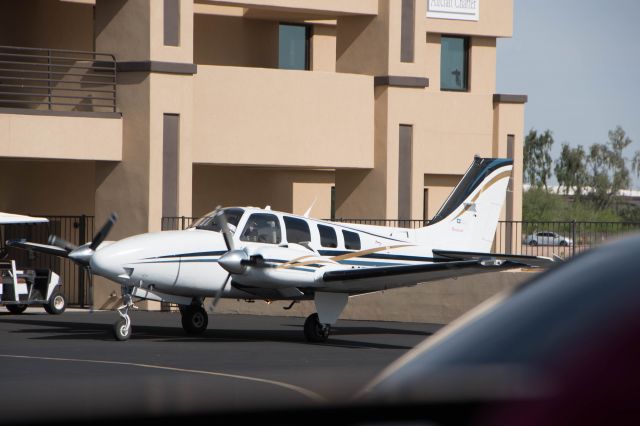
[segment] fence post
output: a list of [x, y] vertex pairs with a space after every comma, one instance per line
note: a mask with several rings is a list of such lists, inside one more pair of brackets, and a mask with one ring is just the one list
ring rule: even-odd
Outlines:
[[52, 60], [52, 56], [51, 49], [48, 49], [47, 61], [48, 77], [47, 83], [48, 89], [48, 109], [51, 110], [52, 108], [51, 101], [52, 103], [52, 85], [51, 76], [52, 68], [51, 70]]
[[[84, 268], [80, 266], [76, 266], [77, 270], [78, 278], [78, 287], [80, 307], [85, 309], [85, 272]], [[86, 236], [86, 216], [82, 214], [79, 218], [78, 229], [79, 236], [78, 237], [78, 242], [79, 246], [85, 244]]]
[[181, 230], [184, 230], [185, 228], [185, 216], [181, 216]]
[[576, 219], [572, 220], [572, 256], [575, 256], [576, 238]]

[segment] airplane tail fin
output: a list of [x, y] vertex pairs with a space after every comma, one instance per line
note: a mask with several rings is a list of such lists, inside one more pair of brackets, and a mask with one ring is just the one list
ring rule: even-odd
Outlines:
[[428, 226], [416, 230], [416, 238], [417, 242], [430, 245], [436, 248], [446, 250], [461, 250], [475, 252], [486, 252], [490, 251], [502, 207], [504, 203], [507, 186], [512, 173], [513, 163], [512, 159], [492, 158], [483, 158], [476, 156], [472, 164], [458, 184], [454, 189]]

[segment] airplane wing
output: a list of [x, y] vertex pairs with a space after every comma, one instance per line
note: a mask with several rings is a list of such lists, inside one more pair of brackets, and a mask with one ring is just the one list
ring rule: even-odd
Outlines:
[[328, 271], [323, 274], [323, 281], [334, 290], [340, 289], [348, 292], [371, 291], [413, 285], [420, 283], [483, 273], [493, 272], [522, 267], [522, 264], [509, 261], [503, 261], [473, 259], [469, 260], [447, 261], [424, 264], [354, 269], [343, 269]]
[[68, 251], [62, 248], [56, 246], [36, 243], [30, 242], [24, 239], [19, 239], [15, 240], [10, 240], [6, 242], [6, 245], [10, 247], [15, 247], [26, 250], [32, 250], [37, 252], [59, 256], [64, 257], [68, 257]]
[[453, 261], [460, 260], [480, 260], [493, 259], [507, 261], [521, 266], [519, 267], [550, 267], [555, 261], [549, 257], [537, 256], [515, 255], [509, 255], [490, 253], [467, 252], [459, 251], [453, 251], [439, 250], [433, 249], [433, 255], [436, 259]]

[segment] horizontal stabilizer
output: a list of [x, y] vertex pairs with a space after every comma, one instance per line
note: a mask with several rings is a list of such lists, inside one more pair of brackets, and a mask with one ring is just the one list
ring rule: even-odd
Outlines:
[[26, 250], [32, 250], [37, 252], [59, 256], [64, 257], [68, 257], [68, 251], [62, 248], [56, 246], [29, 242], [25, 239], [19, 239], [17, 240], [10, 240], [6, 242], [6, 245], [10, 247], [14, 247]]
[[555, 261], [551, 258], [540, 256], [512, 255], [508, 255], [492, 253], [486, 253], [440, 250], [434, 249], [433, 254], [434, 258], [441, 261], [465, 261], [474, 260], [479, 261], [494, 260], [507, 261], [514, 264], [518, 264], [522, 267], [540, 267], [542, 268], [551, 266]]

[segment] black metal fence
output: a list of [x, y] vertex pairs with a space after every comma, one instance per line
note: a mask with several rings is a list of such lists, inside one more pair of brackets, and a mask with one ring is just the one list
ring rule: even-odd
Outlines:
[[114, 55], [87, 51], [35, 48], [8, 46], [0, 46], [0, 107], [56, 110], [69, 111], [116, 112], [116, 61]]
[[[34, 253], [19, 249], [7, 247], [8, 258], [15, 260], [19, 269], [30, 268], [44, 268], [51, 269], [59, 275], [62, 283], [62, 291], [66, 298], [69, 306], [87, 307], [92, 305], [92, 279], [89, 273], [68, 259], [40, 253]], [[86, 243], [92, 239], [94, 232], [94, 216], [46, 216], [50, 223], [0, 225], [1, 233], [0, 237], [2, 241], [13, 239], [24, 238], [31, 242], [46, 243], [50, 234], [55, 234], [70, 242], [78, 245]]]
[[[630, 233], [640, 231], [640, 223], [555, 221], [551, 222], [516, 221], [499, 221], [497, 228], [492, 251], [502, 254], [516, 254], [554, 257], [554, 255], [564, 258], [572, 256], [611, 239], [617, 238]], [[335, 222], [414, 229], [428, 225], [429, 220], [370, 219], [335, 218]], [[179, 230], [188, 228], [197, 218], [196, 217], [162, 217], [162, 230]]]

